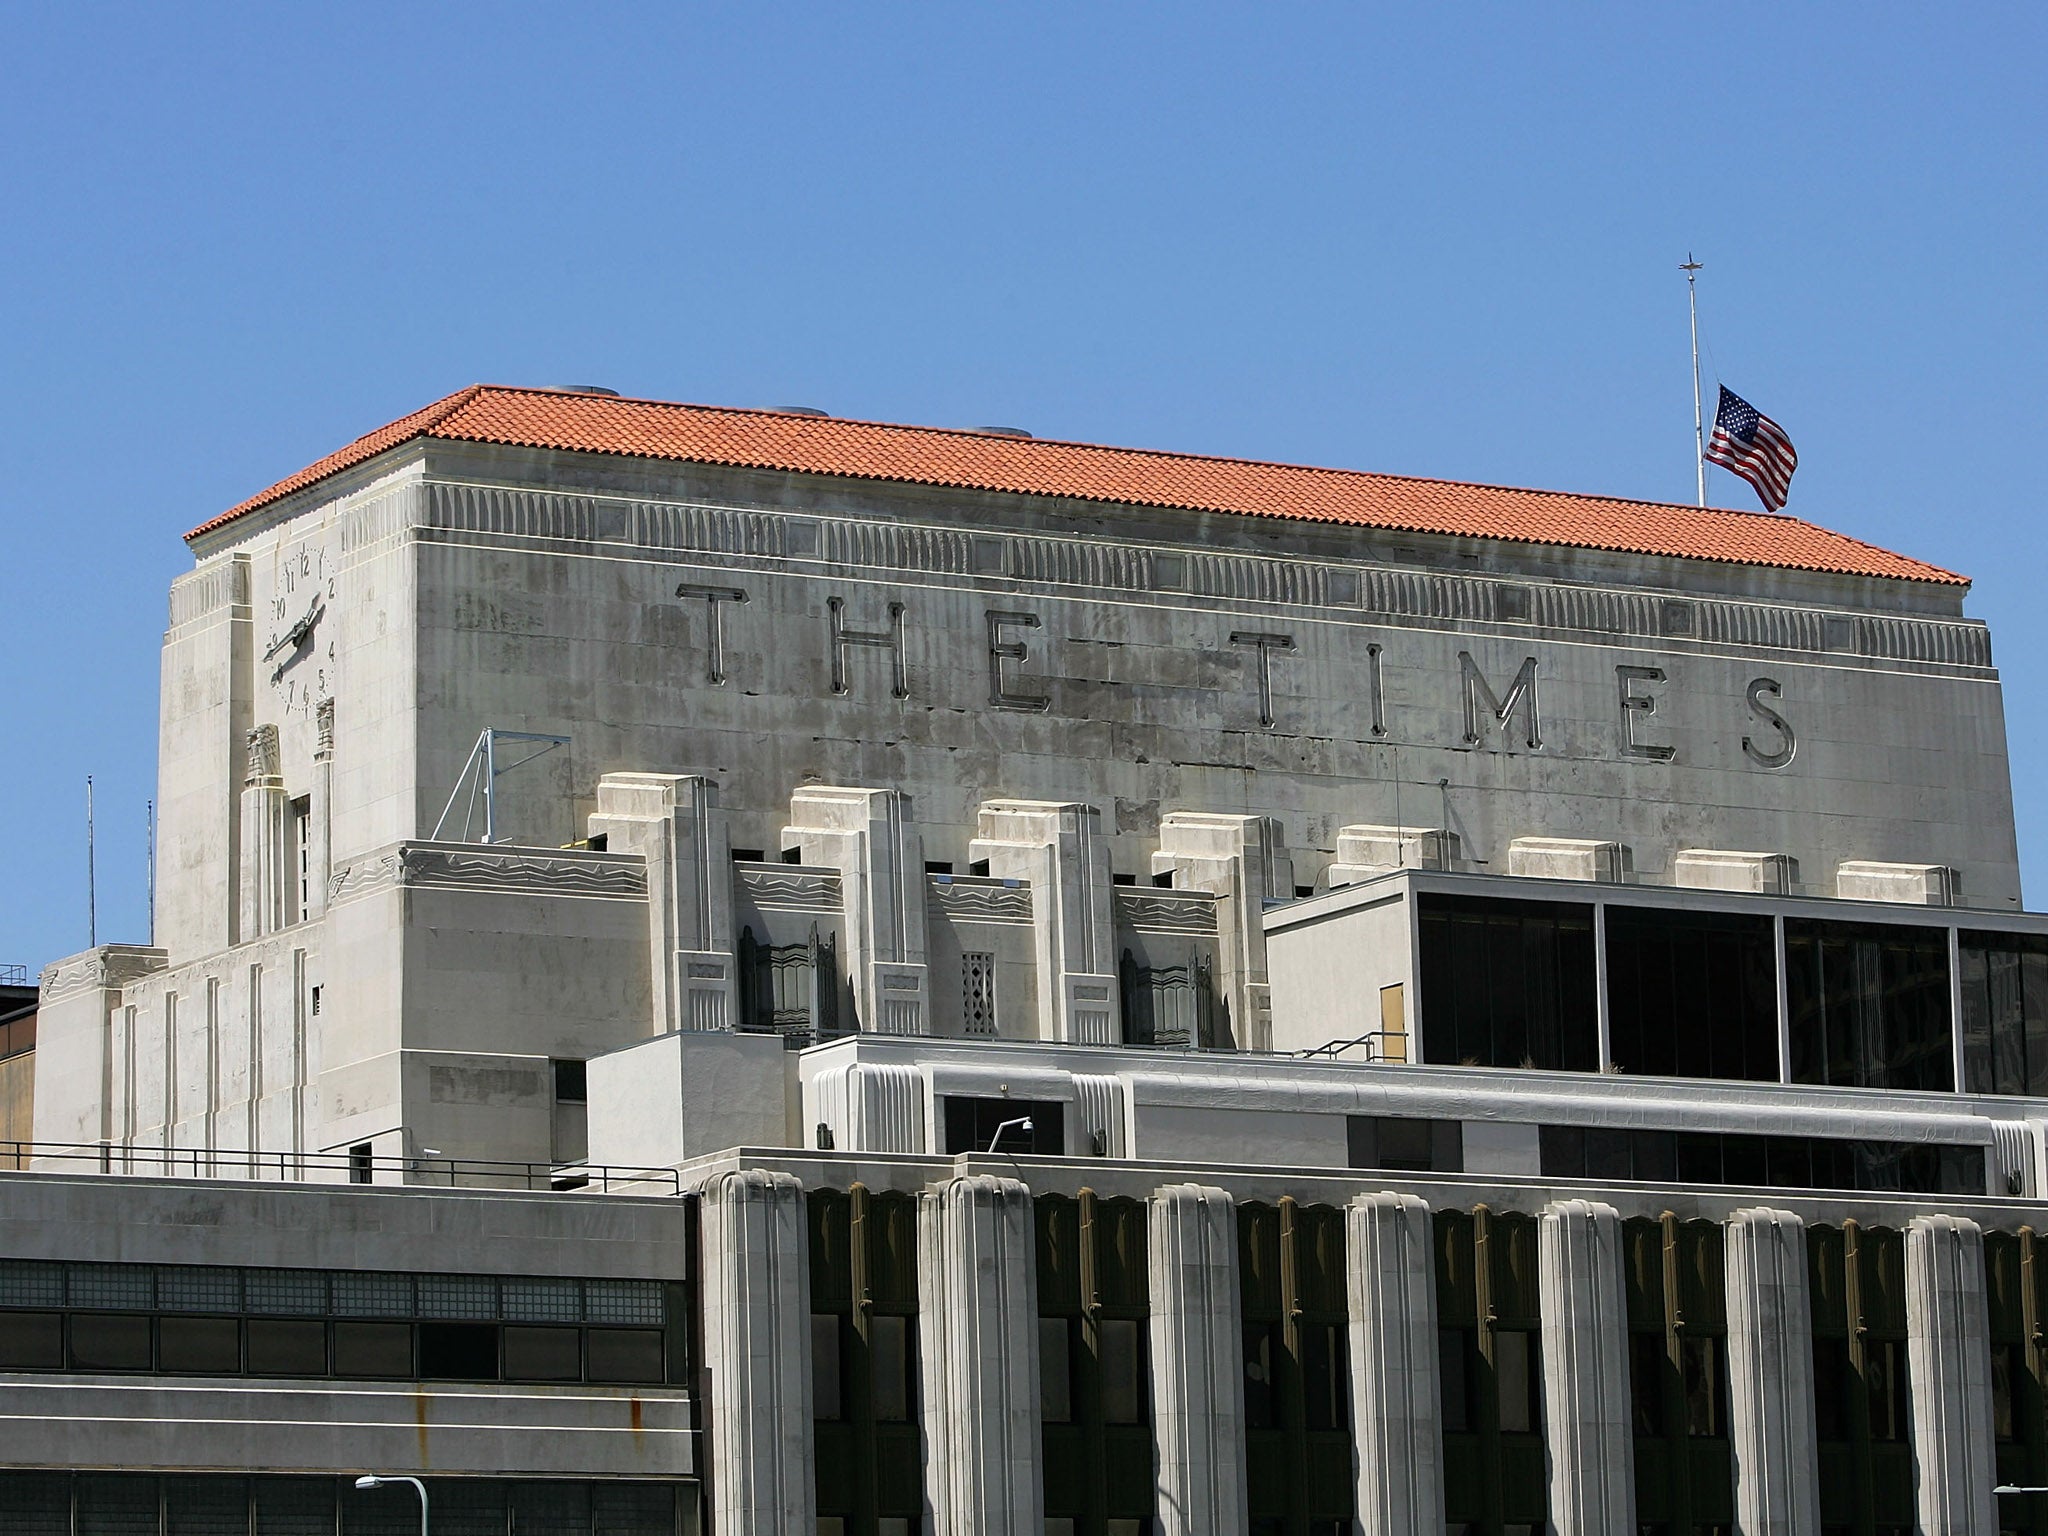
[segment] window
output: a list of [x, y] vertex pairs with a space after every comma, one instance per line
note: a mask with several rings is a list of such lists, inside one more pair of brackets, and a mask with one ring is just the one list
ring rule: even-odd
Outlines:
[[151, 1367], [151, 1320], [147, 1315], [79, 1313], [72, 1316], [70, 1330], [70, 1355], [73, 1368], [84, 1371], [148, 1371]]
[[1393, 1171], [1462, 1172], [1462, 1122], [1412, 1117], [1348, 1116], [1347, 1121], [1348, 1164], [1351, 1168]]
[[304, 921], [312, 911], [312, 818], [310, 797], [298, 797], [290, 802], [292, 844], [294, 855], [296, 905], [291, 917], [293, 921]]
[[1775, 944], [1771, 918], [1610, 906], [1606, 910], [1606, 972], [1612, 1060], [1620, 1071], [1642, 1075], [1777, 1081], [1779, 1076]]
[[1496, 1532], [1547, 1528], [1547, 1487], [1542, 1436], [1539, 1297], [1536, 1218], [1518, 1213], [1497, 1213], [1481, 1207], [1471, 1212], [1440, 1210], [1432, 1215], [1446, 1466], [1462, 1470], [1445, 1481], [1446, 1529]]
[[564, 1326], [506, 1325], [503, 1334], [505, 1378], [510, 1381], [576, 1381], [581, 1379], [583, 1363], [583, 1340], [577, 1328]]
[[[325, 1323], [311, 1319], [251, 1318], [245, 1323], [248, 1371], [257, 1375], [302, 1376], [318, 1377], [328, 1374]], [[495, 1358], [491, 1372], [479, 1379], [495, 1379]]]
[[1962, 1005], [1965, 1086], [1970, 1092], [2048, 1096], [2048, 936], [1964, 931], [1958, 935]]
[[908, 1422], [912, 1417], [913, 1391], [913, 1362], [911, 1356], [911, 1321], [902, 1315], [886, 1314], [871, 1318], [869, 1342], [875, 1417], [880, 1422]]
[[1306, 1206], [1286, 1197], [1273, 1206], [1250, 1201], [1238, 1207], [1248, 1503], [1252, 1529], [1316, 1530], [1333, 1521], [1349, 1531], [1354, 1513], [1353, 1456], [1344, 1397], [1348, 1394], [1346, 1240], [1343, 1210], [1332, 1206]]
[[587, 1065], [583, 1060], [561, 1059], [552, 1061], [553, 1099], [551, 1152], [554, 1163], [559, 1166], [581, 1163], [587, 1156]]
[[236, 1374], [241, 1370], [240, 1320], [230, 1317], [164, 1316], [159, 1321], [159, 1368], [167, 1373]]
[[1539, 1165], [1544, 1176], [1791, 1189], [1834, 1189], [1878, 1192], [1984, 1194], [1987, 1154], [1982, 1146], [1932, 1143], [1901, 1143], [1739, 1133], [1650, 1131], [1599, 1127], [1543, 1126], [1539, 1128]]
[[409, 1323], [351, 1321], [336, 1321], [333, 1332], [334, 1368], [336, 1376], [347, 1377], [403, 1379], [414, 1376], [413, 1329]]
[[1425, 894], [1419, 898], [1419, 962], [1425, 1059], [1434, 1063], [1597, 1071], [1597, 986], [1592, 906], [1578, 904]]
[[1947, 934], [1942, 929], [1787, 918], [1785, 928], [1792, 1075], [1794, 1082], [1905, 1090], [1953, 1090]]
[[[1060, 1102], [960, 1096], [945, 1098], [946, 1153], [994, 1151], [1013, 1154], [1061, 1155], [1064, 1151], [1064, 1105]], [[1019, 1122], [1029, 1121], [1029, 1129]]]
[[962, 956], [962, 1025], [964, 1033], [981, 1036], [994, 1036], [997, 1032], [994, 992], [994, 954], [985, 952], [964, 952]]
[[1073, 1318], [1041, 1316], [1039, 1320], [1040, 1405], [1042, 1422], [1049, 1424], [1067, 1424], [1073, 1421], [1072, 1366]]
[[835, 1314], [813, 1314], [811, 1320], [811, 1354], [813, 1377], [814, 1419], [836, 1421], [844, 1417], [842, 1383], [844, 1368], [843, 1319]]
[[590, 1380], [617, 1383], [657, 1383], [663, 1380], [663, 1334], [655, 1329], [592, 1328], [586, 1334], [586, 1348]]
[[1623, 1223], [1622, 1242], [1638, 1514], [1645, 1527], [1696, 1536], [1732, 1516], [1734, 1491], [1732, 1447], [1726, 1437], [1726, 1308], [1722, 1230], [1718, 1222], [1636, 1219]]
[[0, 1370], [60, 1370], [64, 1362], [62, 1314], [49, 1312], [0, 1312]]
[[[1814, 1382], [1822, 1524], [1881, 1530], [1914, 1523], [1913, 1462], [1908, 1436], [1908, 1405], [1905, 1249], [1903, 1233], [1848, 1221], [1835, 1228], [1818, 1224], [1808, 1229], [1808, 1256], [1814, 1359]], [[1998, 1244], [1987, 1244], [1987, 1266], [1995, 1268]]]

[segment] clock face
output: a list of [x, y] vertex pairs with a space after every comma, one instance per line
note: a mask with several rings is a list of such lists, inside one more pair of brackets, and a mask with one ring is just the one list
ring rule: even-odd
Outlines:
[[311, 712], [315, 704], [331, 694], [336, 650], [329, 612], [337, 592], [337, 563], [324, 538], [305, 538], [280, 545], [275, 565], [265, 644], [259, 662], [284, 713]]

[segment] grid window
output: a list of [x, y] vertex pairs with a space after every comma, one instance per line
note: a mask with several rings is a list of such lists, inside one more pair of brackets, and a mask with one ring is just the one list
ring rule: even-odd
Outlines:
[[240, 1270], [227, 1267], [182, 1266], [161, 1268], [157, 1274], [157, 1308], [167, 1312], [196, 1312], [238, 1314], [243, 1310], [242, 1277]]
[[248, 1311], [253, 1313], [289, 1316], [323, 1316], [329, 1311], [327, 1277], [321, 1270], [252, 1269], [244, 1272]]
[[405, 1274], [370, 1272], [345, 1272], [332, 1275], [332, 1308], [335, 1316], [357, 1318], [410, 1318], [418, 1314], [414, 1277]]
[[620, 1280], [588, 1280], [584, 1284], [587, 1321], [594, 1323], [609, 1323], [660, 1326], [665, 1320], [661, 1283], [654, 1281]]
[[97, 1308], [125, 1310], [149, 1310], [155, 1306], [155, 1270], [145, 1265], [74, 1264], [66, 1266], [68, 1304], [74, 1308]]
[[61, 1307], [65, 1301], [65, 1271], [60, 1263], [15, 1260], [0, 1262], [0, 1307]]
[[583, 1321], [582, 1282], [572, 1278], [507, 1278], [501, 1284], [502, 1315], [508, 1320], [526, 1322], [576, 1323]]
[[430, 1318], [465, 1320], [494, 1320], [499, 1314], [498, 1284], [490, 1277], [426, 1275], [419, 1279], [419, 1315]]

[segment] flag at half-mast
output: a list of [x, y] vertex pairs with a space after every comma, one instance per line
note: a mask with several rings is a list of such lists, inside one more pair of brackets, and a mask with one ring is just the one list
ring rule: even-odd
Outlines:
[[1787, 503], [1790, 480], [1797, 466], [1797, 455], [1788, 437], [1778, 425], [1724, 386], [1720, 388], [1716, 420], [1704, 454], [1707, 461], [1725, 467], [1751, 483], [1767, 509], [1776, 512]]

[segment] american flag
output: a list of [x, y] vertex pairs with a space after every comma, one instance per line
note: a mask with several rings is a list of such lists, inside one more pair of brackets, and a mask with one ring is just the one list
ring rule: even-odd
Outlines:
[[1789, 483], [1797, 465], [1797, 455], [1788, 437], [1778, 425], [1724, 386], [1720, 388], [1716, 420], [1705, 451], [1706, 461], [1725, 467], [1750, 482], [1768, 510], [1782, 510], [1788, 499]]

